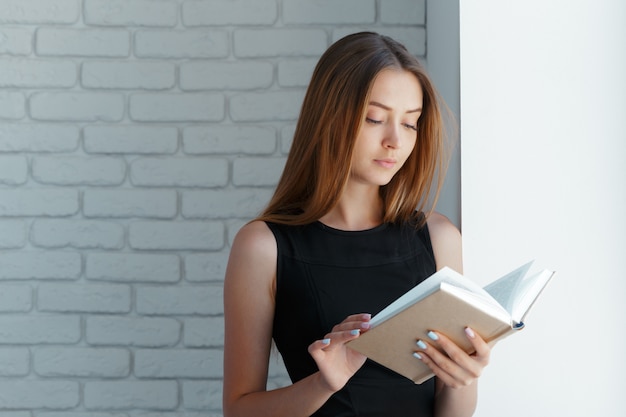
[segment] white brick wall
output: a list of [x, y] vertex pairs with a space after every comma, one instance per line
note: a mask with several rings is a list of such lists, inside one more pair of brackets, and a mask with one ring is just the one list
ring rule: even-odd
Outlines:
[[[375, 30], [402, 40], [416, 56], [425, 56], [425, 0], [0, 0], [0, 378], [0, 417], [221, 417], [223, 322], [222, 285], [230, 245], [237, 230], [266, 204], [284, 165], [304, 91], [318, 57], [333, 41], [353, 31]], [[279, 360], [271, 360], [269, 388], [289, 382]]]

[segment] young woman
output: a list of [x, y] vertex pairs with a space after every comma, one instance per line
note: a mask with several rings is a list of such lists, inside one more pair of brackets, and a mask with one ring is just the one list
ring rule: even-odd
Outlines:
[[[322, 56], [314, 72], [303, 105], [288, 160], [272, 200], [260, 217], [241, 228], [233, 244], [225, 278], [224, 416], [394, 416], [471, 416], [476, 404], [476, 381], [489, 359], [490, 347], [469, 328], [465, 331], [477, 353], [468, 355], [436, 329], [428, 335], [416, 334], [415, 360], [425, 362], [437, 376], [419, 386], [345, 346], [368, 329], [371, 316], [444, 265], [462, 272], [461, 238], [457, 229], [445, 217], [425, 208], [432, 188], [437, 195], [445, 169], [444, 132], [436, 91], [418, 61], [402, 45], [387, 37], [368, 32], [350, 35], [333, 44]], [[266, 391], [266, 383], [273, 339], [282, 356], [293, 383], [288, 387]]]

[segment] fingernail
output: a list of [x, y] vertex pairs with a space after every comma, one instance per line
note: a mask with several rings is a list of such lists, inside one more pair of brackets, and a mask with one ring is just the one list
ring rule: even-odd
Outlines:
[[368, 322], [365, 322], [361, 323], [361, 328], [364, 329], [369, 329], [370, 327], [370, 323]]
[[427, 334], [427, 335], [431, 340], [436, 341], [439, 339], [438, 335], [433, 332], [434, 331], [429, 331]]
[[474, 332], [471, 328], [467, 327], [464, 330], [466, 334], [469, 338], [473, 338], [475, 337], [475, 333]]
[[422, 340], [418, 340], [416, 343], [418, 347], [420, 347], [422, 349], [426, 349], [427, 347], [427, 346]]
[[350, 333], [352, 335], [358, 335], [360, 334], [360, 330], [358, 329], [353, 329], [355, 330], [351, 330]]
[[330, 344], [330, 338], [325, 338], [327, 339], [323, 339], [321, 342], [326, 345]]
[[421, 360], [422, 358], [422, 357], [419, 353], [415, 352], [413, 353], [413, 357], [414, 357]]

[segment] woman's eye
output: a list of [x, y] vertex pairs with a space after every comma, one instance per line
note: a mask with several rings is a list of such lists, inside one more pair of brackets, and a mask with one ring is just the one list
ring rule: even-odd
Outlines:
[[382, 124], [382, 121], [369, 118], [366, 118], [366, 122], [373, 124]]
[[404, 123], [403, 126], [407, 128], [412, 130], [417, 131], [417, 126], [416, 124], [414, 125], [408, 123]]

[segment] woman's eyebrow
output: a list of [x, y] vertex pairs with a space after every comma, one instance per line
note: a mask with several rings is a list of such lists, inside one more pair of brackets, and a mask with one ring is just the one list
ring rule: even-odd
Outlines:
[[[388, 111], [392, 110], [392, 108], [381, 103], [376, 101], [370, 101], [369, 104], [370, 105], [376, 106]], [[415, 109], [406, 111], [406, 113], [412, 113], [421, 112], [422, 110], [422, 108], [420, 107]]]

